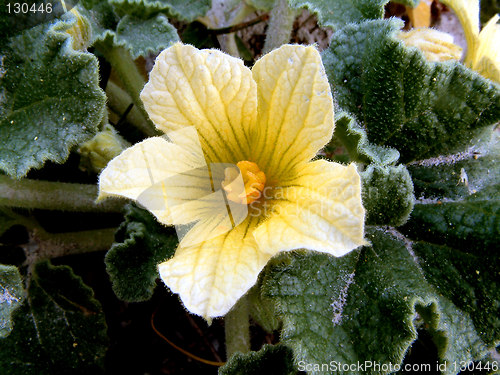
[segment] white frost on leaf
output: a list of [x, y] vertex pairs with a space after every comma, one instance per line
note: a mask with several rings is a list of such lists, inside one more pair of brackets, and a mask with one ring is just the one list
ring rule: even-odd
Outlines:
[[332, 302], [333, 314], [332, 323], [333, 321], [334, 326], [340, 324], [342, 320], [342, 315], [344, 306], [346, 302], [348, 290], [350, 286], [354, 280], [355, 272], [345, 275], [343, 278], [345, 282], [345, 287], [341, 290], [338, 298]]
[[12, 295], [7, 288], [3, 288], [3, 292], [1, 293], [0, 294], [0, 304], [6, 303], [9, 305], [10, 305], [14, 302], [18, 302], [20, 300], [17, 297]]
[[426, 167], [443, 165], [448, 165], [453, 164], [460, 161], [474, 158], [478, 158], [482, 156], [484, 151], [487, 151], [482, 149], [475, 146], [471, 146], [468, 150], [454, 154], [443, 156], [439, 156], [409, 163], [409, 165], [418, 165]]

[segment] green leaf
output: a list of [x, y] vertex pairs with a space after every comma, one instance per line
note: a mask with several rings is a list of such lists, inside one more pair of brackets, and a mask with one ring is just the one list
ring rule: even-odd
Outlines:
[[91, 45], [98, 41], [104, 41], [110, 34], [112, 35], [117, 26], [119, 19], [113, 10], [113, 9], [107, 0], [80, 0], [77, 6], [78, 11], [89, 20], [92, 28], [92, 34]]
[[352, 116], [345, 112], [336, 113], [335, 126], [335, 131], [333, 139], [339, 139], [348, 152], [350, 159], [358, 162], [371, 163], [383, 166], [395, 164], [399, 158], [399, 152], [392, 148], [370, 144], [365, 130], [361, 128]]
[[[388, 233], [381, 230], [372, 229], [367, 231], [367, 237], [373, 245], [352, 252], [341, 258], [313, 252], [296, 252], [281, 264], [277, 262], [266, 276], [263, 287], [264, 293], [272, 299], [283, 321], [282, 342], [293, 349], [296, 364], [353, 363], [369, 361], [373, 363], [398, 365], [417, 336], [416, 328], [422, 317], [435, 338], [435, 342], [442, 360], [448, 361], [448, 373], [453, 373], [452, 362], [476, 360], [484, 357], [494, 345], [490, 332], [498, 330], [498, 316], [494, 311], [498, 311], [498, 284], [492, 280], [498, 277], [497, 264], [483, 264], [474, 257], [463, 258], [458, 254], [451, 258], [449, 249], [443, 247], [440, 256], [430, 262], [433, 249], [421, 248], [410, 242], [398, 239], [403, 237], [393, 229]], [[464, 279], [466, 284], [459, 291], [467, 291], [466, 296], [452, 289]], [[333, 368], [331, 374], [357, 374], [357, 371], [340, 371]], [[364, 369], [363, 373], [389, 373], [383, 370]], [[309, 373], [318, 374], [322, 372], [311, 367]], [[480, 270], [481, 279], [476, 272], [470, 273], [472, 269]], [[480, 301], [479, 306], [474, 306], [475, 301]], [[479, 316], [483, 319], [479, 325]]]
[[[500, 287], [498, 265], [498, 255], [491, 249], [469, 249], [465, 252], [449, 247], [420, 241], [413, 244], [413, 250], [418, 259], [426, 278], [430, 283], [438, 286], [442, 298], [454, 305], [454, 309], [458, 309], [462, 315], [468, 318], [465, 327], [474, 332], [461, 339], [469, 342], [472, 353], [481, 353], [485, 350], [484, 343], [490, 348], [497, 346], [500, 341], [500, 318], [498, 314], [500, 307]], [[451, 345], [447, 347], [438, 347], [442, 352], [442, 358], [451, 357], [453, 351], [457, 349]], [[464, 357], [465, 353], [458, 353], [454, 354]], [[460, 327], [452, 327], [458, 331]], [[462, 341], [455, 337], [456, 341]]]
[[165, 13], [170, 17], [186, 22], [191, 22], [200, 17], [204, 16], [211, 7], [211, 0], [109, 0], [109, 3], [112, 4], [117, 13], [121, 15], [127, 14], [139, 17], [149, 17], [152, 15], [160, 12]]
[[[268, 298], [262, 295], [261, 288], [261, 277], [255, 286], [251, 288], [247, 294], [248, 305], [251, 317], [267, 332], [271, 333], [280, 328], [281, 324], [273, 304]], [[261, 275], [266, 274], [263, 271]]]
[[71, 47], [69, 34], [60, 31], [66, 27], [61, 23], [40, 25], [10, 39], [8, 45], [0, 52], [3, 56], [0, 83], [2, 105], [0, 107], [0, 168], [12, 177], [21, 178], [31, 169], [41, 167], [46, 160], [62, 163], [66, 160], [72, 147], [91, 138], [95, 133], [105, 108], [105, 96], [98, 84], [98, 61], [92, 54], [74, 51]]
[[8, 337], [0, 341], [0, 373], [9, 375], [46, 374], [100, 374], [107, 343], [105, 319], [99, 302], [94, 299], [92, 290], [66, 266], [53, 266], [45, 261], [36, 264], [31, 271], [29, 278], [26, 303], [15, 314], [14, 330]]
[[153, 293], [158, 275], [157, 265], [173, 256], [178, 241], [174, 234], [161, 224], [147, 211], [129, 204], [126, 208], [125, 221], [121, 224], [115, 237], [116, 241], [106, 255], [105, 262], [115, 293], [120, 299], [131, 302], [144, 301], [150, 299]]
[[322, 55], [327, 74], [339, 106], [353, 114], [367, 131], [368, 139], [372, 143], [396, 148], [401, 153], [401, 162], [408, 162], [456, 152], [473, 145], [489, 126], [500, 120], [500, 87], [466, 68], [458, 62], [428, 63], [422, 53], [415, 49], [407, 48], [393, 36], [403, 24], [398, 20], [378, 20], [348, 25], [334, 33], [330, 46]]
[[[98, 48], [102, 44], [109, 47], [116, 46], [121, 46], [126, 48], [134, 59], [140, 56], [146, 56], [150, 53], [157, 53], [179, 40], [176, 29], [168, 22], [168, 18], [164, 14], [158, 13], [166, 11], [158, 2], [151, 3], [151, 7], [155, 10], [150, 9], [141, 1], [137, 1], [132, 4], [118, 0], [113, 8], [108, 1], [92, 0], [87, 0], [80, 3], [78, 10], [91, 21], [92, 32], [92, 44], [97, 44]], [[120, 20], [115, 10], [124, 16]], [[134, 4], [140, 8], [137, 12]]]
[[500, 171], [498, 167], [498, 161], [500, 157], [500, 144], [497, 133], [491, 133], [492, 139], [488, 142], [476, 145], [463, 152], [424, 160], [408, 165], [408, 169], [414, 182], [416, 195], [420, 200], [435, 203], [439, 200], [443, 201], [456, 200], [469, 197], [473, 194], [477, 197], [477, 193], [500, 183]]
[[121, 19], [117, 27], [115, 40], [116, 44], [125, 46], [130, 52], [134, 60], [140, 56], [145, 56], [151, 53], [157, 53], [168, 47], [173, 43], [179, 40], [176, 29], [169, 23], [166, 16], [159, 14], [147, 20], [142, 19], [127, 15]]
[[270, 11], [273, 7], [275, 3], [275, 0], [245, 0], [245, 3], [258, 10], [266, 11]]
[[393, 2], [405, 5], [405, 6], [414, 7], [412, 8], [417, 7], [420, 2], [420, 0], [393, 0]]
[[494, 197], [477, 201], [468, 201], [448, 202], [437, 204], [416, 204], [410, 221], [403, 231], [412, 238], [416, 238], [442, 245], [446, 245], [461, 249], [466, 252], [475, 251], [481, 252], [485, 255], [492, 254], [497, 245], [500, 234], [499, 216], [500, 212], [500, 198], [498, 194]]
[[12, 315], [21, 305], [24, 299], [24, 291], [21, 276], [16, 266], [4, 265], [0, 265], [0, 338], [4, 338], [9, 335], [13, 328]]
[[251, 352], [244, 354], [238, 352], [230, 358], [228, 362], [224, 366], [219, 369], [219, 375], [258, 375], [262, 374], [271, 375], [287, 375], [298, 374], [293, 362], [293, 353], [291, 349], [284, 345], [265, 345], [257, 352]]
[[385, 225], [398, 226], [404, 224], [407, 220], [413, 208], [415, 200], [412, 181], [407, 169], [401, 165], [395, 167], [391, 166], [385, 167], [374, 166], [370, 165], [365, 171], [361, 172], [362, 182], [362, 192], [363, 204], [367, 213], [365, 223], [369, 225]]
[[500, 171], [498, 167], [498, 159], [500, 155], [500, 146], [499, 137], [494, 131], [491, 142], [479, 145], [460, 154], [423, 161], [409, 166], [415, 182], [416, 192], [419, 199], [412, 214], [412, 218], [402, 230], [411, 238], [453, 247], [466, 252], [480, 252], [485, 256], [493, 256], [500, 233], [500, 227], [498, 219], [500, 211]]
[[307, 8], [311, 12], [317, 14], [318, 22], [321, 26], [328, 26], [334, 29], [350, 23], [355, 23], [363, 21], [367, 19], [378, 19], [383, 18], [384, 12], [384, 7], [388, 0], [289, 0], [289, 3], [292, 8]]

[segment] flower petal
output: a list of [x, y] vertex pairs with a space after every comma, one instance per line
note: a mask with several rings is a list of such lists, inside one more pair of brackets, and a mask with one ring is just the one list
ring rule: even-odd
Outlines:
[[431, 28], [419, 28], [400, 32], [397, 36], [408, 46], [418, 48], [424, 55], [428, 61], [435, 62], [440, 62], [450, 60], [460, 60], [462, 53], [462, 49], [453, 43], [453, 37], [451, 34]]
[[479, 21], [479, 0], [441, 0], [442, 3], [453, 9], [461, 24], [464, 31], [467, 45], [467, 49], [464, 63], [469, 66], [472, 64], [475, 59], [476, 53], [478, 47]]
[[271, 178], [279, 178], [299, 163], [309, 161], [331, 138], [334, 130], [333, 103], [330, 88], [319, 53], [313, 46], [285, 45], [266, 55], [256, 62], [252, 70], [254, 78], [257, 83], [259, 114], [258, 139], [256, 147], [255, 158], [258, 165]]
[[149, 115], [158, 128], [165, 132], [179, 129], [185, 126], [195, 126], [200, 136], [203, 149], [209, 162], [228, 162], [233, 163], [247, 159], [249, 149], [251, 129], [256, 125], [257, 107], [256, 85], [249, 69], [245, 67], [242, 61], [216, 50], [198, 50], [191, 46], [178, 43], [164, 51], [158, 56], [148, 82], [141, 93], [141, 98]]
[[259, 247], [263, 251], [274, 255], [277, 251], [303, 248], [324, 252], [337, 256], [341, 256], [357, 247], [367, 243], [364, 239], [364, 221], [365, 211], [362, 205], [360, 177], [354, 165], [345, 166], [323, 160], [307, 163], [298, 176], [285, 182], [281, 188], [275, 190], [271, 199], [271, 213], [269, 219], [263, 222], [253, 233]]
[[187, 128], [182, 131], [170, 133], [172, 143], [161, 137], [149, 138], [127, 149], [110, 161], [99, 177], [99, 200], [108, 196], [118, 196], [141, 201], [163, 224], [169, 224], [171, 221], [168, 210], [166, 196], [163, 190], [157, 191], [162, 185], [162, 181], [173, 178], [188, 171], [199, 170], [206, 164], [194, 128]]
[[225, 315], [237, 301], [256, 282], [258, 275], [271, 256], [260, 251], [250, 233], [257, 223], [258, 219], [250, 216], [246, 221], [226, 234], [193, 246], [178, 248], [174, 257], [158, 266], [161, 278], [171, 291], [179, 294], [186, 308], [193, 313], [202, 316], [206, 319]]
[[500, 18], [498, 14], [489, 20], [487, 24], [484, 26], [479, 35], [479, 47], [476, 56], [477, 60], [472, 67], [475, 70], [485, 77], [490, 79], [500, 84], [500, 25], [497, 23]]

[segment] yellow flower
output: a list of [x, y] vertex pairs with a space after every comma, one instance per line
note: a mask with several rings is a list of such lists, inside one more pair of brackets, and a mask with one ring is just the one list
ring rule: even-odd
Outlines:
[[420, 49], [428, 61], [435, 62], [440, 62], [450, 60], [460, 60], [462, 53], [462, 49], [453, 43], [453, 36], [444, 32], [433, 29], [424, 27], [413, 29], [407, 32], [400, 32], [398, 36], [406, 45]]
[[[175, 44], [159, 55], [141, 96], [146, 109], [157, 128], [167, 134], [168, 140], [161, 137], [150, 138], [126, 150], [110, 162], [100, 177], [100, 197], [111, 195], [137, 200], [154, 214], [160, 222], [180, 226], [195, 222], [182, 239], [173, 258], [158, 265], [161, 278], [172, 291], [179, 294], [187, 310], [207, 318], [225, 315], [256, 281], [258, 275], [270, 258], [280, 251], [305, 248], [340, 256], [364, 244], [364, 209], [361, 202], [361, 183], [355, 165], [346, 166], [322, 160], [311, 161], [316, 154], [332, 137], [334, 126], [332, 96], [319, 53], [313, 46], [284, 45], [261, 58], [250, 71], [240, 60], [216, 50], [198, 50], [190, 45]], [[214, 197], [223, 193], [230, 215], [215, 219], [208, 217], [221, 208]], [[206, 189], [207, 179], [213, 184], [212, 189]], [[187, 131], [191, 126], [196, 129], [195, 135]], [[224, 168], [215, 169], [219, 162]]]
[[464, 30], [467, 44], [467, 51], [464, 60], [464, 64], [484, 76], [496, 82], [500, 82], [500, 25], [497, 23], [500, 18], [497, 14], [490, 19], [480, 32], [479, 22], [479, 0], [442, 0], [443, 3], [453, 9], [459, 20]]

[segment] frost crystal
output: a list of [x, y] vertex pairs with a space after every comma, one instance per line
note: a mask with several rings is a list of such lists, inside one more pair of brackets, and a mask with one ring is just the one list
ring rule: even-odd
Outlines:
[[342, 320], [342, 315], [344, 306], [346, 302], [347, 294], [348, 290], [354, 279], [355, 274], [354, 272], [345, 276], [344, 275], [345, 284], [344, 288], [340, 292], [339, 296], [331, 305], [333, 309], [333, 315], [332, 322], [336, 325], [340, 324]]

